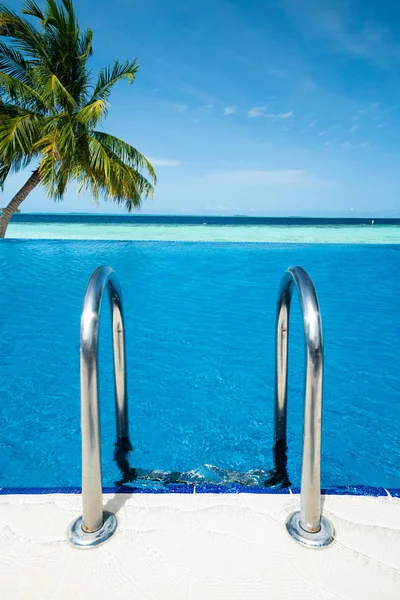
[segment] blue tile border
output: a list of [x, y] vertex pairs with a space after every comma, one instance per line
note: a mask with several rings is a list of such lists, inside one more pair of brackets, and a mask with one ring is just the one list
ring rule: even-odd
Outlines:
[[368, 486], [337, 486], [321, 490], [322, 494], [327, 495], [349, 495], [381, 497], [388, 496], [387, 492], [385, 488]]
[[198, 494], [214, 493], [233, 494], [243, 493], [260, 494], [288, 494], [290, 493], [288, 488], [279, 489], [275, 488], [253, 487], [240, 484], [220, 485], [207, 484], [205, 485], [195, 485], [195, 493]]
[[[173, 493], [184, 494], [208, 494], [212, 493], [225, 494], [238, 494], [242, 493], [255, 494], [274, 494], [278, 495], [299, 494], [301, 489], [295, 487], [280, 489], [256, 487], [250, 487], [239, 484], [223, 485], [206, 484], [202, 485], [166, 484], [165, 486], [155, 487], [135, 487], [131, 486], [109, 487], [103, 487], [103, 493], [150, 494], [169, 494]], [[379, 497], [390, 496], [400, 498], [400, 489], [394, 488], [387, 488], [358, 485], [360, 486], [339, 486], [322, 489], [321, 491], [323, 495], [341, 495]], [[61, 487], [49, 488], [29, 487], [25, 488], [9, 487], [0, 488], [0, 495], [35, 495], [58, 494], [81, 494], [81, 488], [77, 487]]]

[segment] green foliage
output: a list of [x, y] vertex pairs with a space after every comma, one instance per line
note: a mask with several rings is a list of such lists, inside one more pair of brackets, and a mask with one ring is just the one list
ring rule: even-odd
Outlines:
[[96, 200], [101, 196], [124, 204], [129, 211], [140, 206], [143, 197], [152, 195], [156, 176], [152, 165], [139, 151], [124, 141], [96, 129], [107, 114], [111, 90], [118, 81], [126, 79], [131, 84], [138, 69], [136, 61], [117, 62], [101, 70], [95, 83], [91, 83], [87, 63], [92, 53], [92, 30], [81, 31], [74, 10], [72, 0], [46, 0], [43, 11], [34, 0], [25, 0], [21, 17], [0, 3], [0, 68], [0, 186], [2, 186], [8, 174], [22, 169], [35, 159], [39, 162], [41, 182], [50, 197], [61, 200], [69, 182], [73, 180], [78, 182], [80, 190], [90, 191]]

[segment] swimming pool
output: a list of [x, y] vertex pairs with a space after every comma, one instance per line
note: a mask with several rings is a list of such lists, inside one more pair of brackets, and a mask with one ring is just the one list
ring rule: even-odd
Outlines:
[[[325, 373], [322, 472], [322, 486], [353, 485], [400, 487], [400, 451], [397, 425], [400, 415], [398, 397], [400, 360], [397, 348], [400, 332], [400, 321], [396, 307], [400, 289], [397, 273], [400, 246], [239, 244], [5, 240], [1, 246], [1, 326], [0, 347], [2, 362], [0, 417], [0, 487], [63, 487], [80, 486], [79, 374], [79, 320], [84, 291], [91, 272], [102, 263], [115, 267], [124, 295], [127, 344], [130, 426], [134, 452], [129, 460], [137, 469], [189, 473], [193, 480], [219, 483], [228, 479], [254, 482], [258, 477], [247, 472], [258, 469], [266, 472], [272, 465], [275, 304], [280, 278], [287, 267], [298, 263], [308, 270], [314, 281], [321, 305], [325, 343]], [[297, 301], [293, 308], [289, 372], [288, 467], [291, 483], [299, 485], [303, 397], [303, 335]], [[115, 429], [109, 313], [103, 315], [100, 363], [104, 485], [112, 485], [121, 478], [113, 458]]]

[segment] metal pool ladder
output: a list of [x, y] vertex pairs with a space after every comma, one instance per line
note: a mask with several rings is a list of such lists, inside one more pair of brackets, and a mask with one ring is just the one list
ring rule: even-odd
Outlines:
[[111, 537], [117, 528], [117, 518], [113, 513], [103, 512], [102, 501], [101, 442], [100, 436], [98, 364], [98, 341], [101, 306], [105, 290], [107, 290], [111, 308], [114, 364], [115, 397], [117, 445], [127, 450], [131, 448], [129, 439], [128, 424], [126, 366], [122, 298], [120, 287], [114, 271], [110, 266], [103, 266], [96, 269], [89, 280], [84, 299], [80, 327], [80, 359], [82, 458], [82, 500], [83, 506], [82, 515], [71, 526], [69, 532], [69, 542], [76, 547], [87, 548], [99, 545]]
[[[280, 287], [277, 309], [275, 411], [274, 446], [275, 468], [279, 470], [280, 456], [286, 453], [287, 439], [287, 390], [289, 318], [293, 289], [296, 284], [300, 300], [306, 343], [306, 376], [301, 487], [301, 508], [287, 519], [286, 528], [292, 538], [304, 546], [311, 548], [327, 547], [333, 540], [334, 532], [332, 525], [321, 513], [321, 497], [320, 486], [323, 355], [322, 325], [318, 301], [313, 283], [306, 271], [300, 267], [291, 267], [286, 272]], [[98, 341], [100, 313], [104, 292], [107, 288], [111, 307], [114, 362], [115, 396], [117, 435], [117, 447], [127, 451], [131, 449], [128, 431], [127, 390], [123, 315], [121, 290], [114, 271], [110, 266], [102, 266], [95, 270], [90, 279], [85, 294], [81, 318], [80, 341], [82, 466], [82, 516], [73, 522], [69, 531], [69, 541], [74, 547], [87, 548], [97, 546], [110, 538], [117, 528], [117, 518], [113, 513], [103, 512], [102, 503], [101, 449], [98, 390]]]
[[286, 450], [287, 442], [287, 395], [289, 319], [291, 302], [294, 286], [296, 285], [301, 305], [306, 345], [306, 372], [301, 487], [301, 510], [292, 514], [286, 522], [286, 527], [291, 537], [304, 546], [311, 548], [319, 548], [327, 546], [333, 541], [334, 531], [332, 525], [321, 513], [320, 469], [321, 461], [321, 433], [323, 377], [323, 349], [322, 326], [319, 304], [313, 283], [309, 275], [302, 267], [294, 266], [287, 270], [282, 280], [279, 292], [277, 307], [276, 357], [274, 449], [275, 461], [277, 446]]

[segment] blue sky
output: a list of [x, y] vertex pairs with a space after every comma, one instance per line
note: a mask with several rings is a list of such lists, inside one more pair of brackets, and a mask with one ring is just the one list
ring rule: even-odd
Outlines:
[[[105, 129], [129, 141], [153, 160], [159, 177], [154, 200], [144, 202], [142, 213], [285, 215], [400, 215], [400, 5], [392, 0], [150, 0], [143, 2], [134, 0], [75, 0], [82, 25], [94, 29], [93, 71], [117, 58], [137, 57], [141, 68], [132, 86], [123, 82], [115, 88]], [[89, 197], [77, 196], [72, 186], [62, 204], [55, 204], [38, 189], [24, 202], [23, 211], [125, 212], [110, 202], [94, 206]], [[9, 180], [2, 195], [3, 206], [27, 176], [20, 174]], [[9, 1], [8, 6], [19, 7], [18, 1]]]

